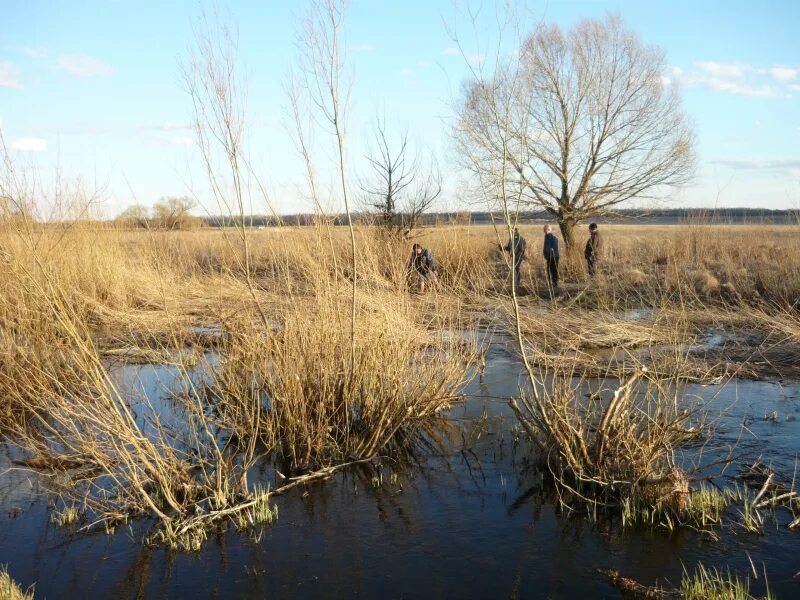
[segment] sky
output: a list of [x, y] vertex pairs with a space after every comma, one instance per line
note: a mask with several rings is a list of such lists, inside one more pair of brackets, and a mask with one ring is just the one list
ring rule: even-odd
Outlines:
[[[133, 203], [149, 205], [164, 196], [194, 195], [203, 202], [199, 212], [215, 213], [191, 129], [191, 102], [181, 82], [180, 65], [187, 60], [200, 14], [215, 14], [215, 5], [204, 1], [90, 0], [0, 0], [0, 127], [13, 159], [45, 180], [80, 177], [87, 186], [98, 189], [103, 213], [111, 217]], [[723, 206], [800, 209], [800, 44], [797, 40], [800, 5], [796, 0], [691, 0], [553, 0], [529, 3], [528, 28], [543, 20], [568, 28], [581, 19], [617, 14], [648, 43], [663, 47], [670, 67], [664, 77], [682, 90], [685, 109], [697, 128], [698, 175], [688, 187], [671, 194], [670, 206], [710, 207]], [[361, 173], [375, 116], [382, 115], [394, 140], [405, 130], [416, 148], [436, 155], [444, 170], [446, 185], [439, 209], [481, 208], [464, 204], [465, 173], [458, 171], [452, 135], [453, 106], [470, 67], [455, 47], [452, 33], [456, 31], [469, 60], [475, 63], [496, 40], [496, 6], [490, 0], [470, 4], [479, 9], [476, 28], [457, 15], [453, 0], [352, 0], [343, 33], [352, 80], [347, 125], [348, 166], [351, 173]], [[239, 58], [248, 83], [248, 152], [275, 209], [284, 214], [311, 211], [290, 127], [286, 82], [298, 59], [297, 39], [304, 10], [303, 1], [243, 0], [226, 4], [221, 18], [239, 23]], [[313, 140], [323, 179], [332, 187], [330, 140], [320, 131]], [[252, 212], [268, 212], [255, 199]]]

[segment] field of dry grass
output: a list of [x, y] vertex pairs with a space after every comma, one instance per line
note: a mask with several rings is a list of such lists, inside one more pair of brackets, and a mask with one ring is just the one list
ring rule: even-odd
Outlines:
[[[636, 472], [636, 481], [685, 481], [672, 467], [671, 455], [690, 430], [675, 401], [661, 396], [660, 379], [710, 379], [737, 374], [796, 376], [800, 353], [800, 228], [761, 226], [603, 226], [607, 254], [596, 282], [588, 279], [580, 250], [562, 253], [563, 292], [552, 297], [545, 287], [539, 225], [520, 227], [531, 247], [518, 300], [511, 302], [508, 258], [498, 249], [504, 236], [490, 226], [444, 226], [419, 230], [415, 239], [431, 250], [439, 266], [439, 283], [422, 296], [410, 292], [406, 265], [411, 243], [370, 228], [357, 229], [355, 329], [351, 319], [352, 257], [347, 231], [330, 226], [247, 231], [247, 252], [237, 231], [124, 231], [78, 224], [50, 228], [7, 226], [0, 231], [0, 366], [2, 370], [0, 424], [10, 441], [27, 452], [27, 465], [41, 472], [57, 473], [65, 510], [76, 511], [87, 524], [111, 527], [135, 515], [157, 515], [161, 524], [155, 537], [182, 548], [200, 547], [208, 524], [231, 520], [239, 526], [273, 519], [267, 491], [248, 482], [248, 472], [266, 456], [288, 486], [327, 476], [343, 465], [402, 450], [431, 435], [438, 415], [458, 399], [459, 390], [482, 359], [478, 346], [460, 341], [485, 328], [514, 333], [517, 322], [533, 381], [558, 380], [538, 398], [526, 397], [518, 414], [535, 438], [561, 450], [557, 471], [564, 486]], [[180, 432], [158, 421], [143, 429], [135, 409], [108, 374], [111, 363], [121, 360], [170, 363], [183, 374], [184, 388], [175, 400], [184, 421]], [[647, 409], [626, 395], [587, 412], [570, 381], [575, 375], [639, 377], [644, 366], [652, 393], [646, 395]], [[652, 500], [654, 494], [633, 483], [626, 498], [604, 499], [605, 504]], [[700, 351], [697, 342], [711, 331], [727, 331], [727, 341]], [[191, 376], [200, 363], [212, 376], [200, 387]], [[202, 364], [209, 349], [220, 359], [216, 364]]]

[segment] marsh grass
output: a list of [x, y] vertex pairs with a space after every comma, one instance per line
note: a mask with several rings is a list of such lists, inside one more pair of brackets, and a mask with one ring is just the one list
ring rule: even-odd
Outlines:
[[748, 576], [741, 577], [728, 571], [722, 572], [714, 568], [710, 568], [698, 563], [694, 572], [690, 574], [684, 569], [679, 588], [668, 588], [658, 584], [654, 586], [647, 586], [627, 577], [612, 569], [599, 571], [608, 576], [610, 584], [626, 596], [647, 600], [665, 600], [670, 599], [693, 600], [774, 600], [772, 595], [767, 588], [765, 596], [755, 596], [750, 593], [750, 580]]
[[474, 359], [474, 352], [456, 336], [437, 329], [420, 328], [415, 322], [414, 307], [375, 303], [359, 313], [355, 365], [351, 366], [343, 352], [346, 330], [335, 325], [346, 319], [339, 304], [321, 299], [318, 311], [314, 316], [294, 311], [285, 314], [280, 328], [266, 337], [240, 332], [231, 336], [231, 344], [222, 348], [223, 363], [209, 387], [210, 399], [232, 431], [241, 432], [243, 422], [252, 421], [253, 411], [263, 411], [262, 426], [257, 435], [265, 447], [276, 451], [279, 463], [292, 474], [347, 461], [373, 456], [399, 443], [411, 443], [424, 424], [455, 402]]
[[0, 600], [33, 600], [34, 594], [32, 589], [23, 592], [17, 584], [13, 581], [8, 573], [5, 565], [0, 565]]
[[[185, 549], [199, 547], [207, 524], [258, 522], [252, 511], [263, 495], [247, 479], [252, 466], [266, 457], [288, 478], [300, 477], [436, 438], [437, 416], [454, 402], [476, 358], [474, 346], [462, 342], [460, 331], [508, 322], [508, 266], [497, 244], [506, 242], [490, 228], [456, 226], [421, 229], [416, 239], [432, 249], [440, 268], [440, 286], [422, 297], [409, 296], [405, 265], [411, 243], [366, 227], [355, 228], [360, 263], [354, 361], [347, 360], [350, 241], [339, 227], [284, 228], [250, 233], [250, 287], [243, 277], [240, 250], [228, 231], [130, 232], [79, 223], [23, 226], [6, 221], [0, 229], [0, 274], [9, 293], [0, 294], [1, 429], [28, 454], [28, 467], [47, 475], [54, 490], [73, 500], [92, 526], [112, 527], [135, 516], [155, 516], [166, 537]], [[547, 461], [569, 493], [565, 505], [583, 496], [598, 508], [628, 504], [630, 515], [642, 508], [686, 511], [686, 475], [673, 467], [673, 448], [697, 432], [657, 383], [694, 368], [680, 349], [644, 360], [641, 352], [684, 344], [698, 334], [694, 314], [714, 314], [711, 322], [754, 323], [766, 332], [763, 356], [788, 370], [798, 344], [796, 315], [785, 306], [799, 289], [791, 228], [775, 229], [754, 254], [737, 251], [753, 230], [709, 228], [698, 240], [698, 250], [690, 255], [678, 230], [611, 228], [606, 240], [611, 252], [598, 282], [588, 283], [579, 258], [566, 256], [564, 275], [572, 294], [540, 305], [534, 295], [522, 299], [522, 326], [538, 367], [555, 374], [558, 381], [541, 404], [522, 398], [522, 419], [548, 450]], [[182, 425], [169, 424], [147, 400], [126, 397], [109, 374], [110, 360], [166, 364], [175, 370], [182, 390], [168, 395]], [[592, 406], [579, 401], [570, 383], [574, 374], [614, 376], [641, 380]], [[698, 291], [691, 273], [702, 269], [735, 288], [742, 301], [735, 322], [723, 296]], [[522, 229], [534, 246], [523, 268], [523, 287], [537, 291], [544, 275], [534, 236]], [[619, 311], [632, 307], [656, 307], [651, 320], [629, 319]], [[621, 351], [624, 360], [610, 368], [604, 350]], [[219, 366], [204, 365], [204, 351], [217, 352]], [[696, 522], [712, 521], [713, 509], [704, 505]], [[199, 368], [212, 374], [202, 385], [192, 378]], [[260, 310], [272, 320], [265, 327]]]
[[680, 593], [683, 600], [755, 600], [759, 598], [766, 600], [772, 600], [773, 596], [768, 589], [764, 596], [757, 597], [750, 594], [750, 583], [748, 577], [741, 577], [728, 571], [724, 572], [698, 564], [693, 574], [685, 572], [681, 582]]
[[[396, 293], [406, 286], [402, 273], [382, 273], [360, 292], [355, 363], [342, 352], [350, 337], [343, 274], [312, 258], [306, 247], [291, 240], [263, 251], [257, 306], [248, 301], [234, 266], [196, 262], [181, 240], [148, 234], [139, 251], [121, 249], [130, 241], [114, 232], [77, 229], [60, 231], [7, 231], [15, 257], [1, 265], [17, 293], [0, 298], [0, 359], [4, 373], [0, 390], [6, 400], [1, 426], [26, 455], [25, 466], [46, 476], [52, 488], [72, 507], [54, 514], [57, 523], [75, 523], [78, 504], [91, 527], [111, 529], [135, 516], [156, 516], [156, 526], [149, 538], [186, 551], [199, 549], [211, 528], [230, 523], [238, 528], [275, 521], [278, 509], [269, 502], [273, 491], [247, 480], [256, 462], [267, 460], [290, 476], [281, 489], [331, 476], [334, 468], [407, 446], [429, 433], [432, 419], [457, 400], [473, 355], [453, 329], [453, 311], [441, 318], [420, 313], [413, 300]], [[121, 348], [126, 357], [169, 365], [179, 389], [165, 390], [169, 415], [148, 397], [130, 398], [115, 382], [107, 361], [112, 347]], [[198, 319], [214, 325], [213, 349], [219, 358], [219, 368], [202, 363], [210, 342], [187, 332]], [[256, 309], [270, 304], [275, 325], [266, 328]], [[387, 250], [367, 246], [362, 262], [367, 266], [382, 263], [371, 254]], [[197, 378], [198, 368], [209, 374], [210, 385]], [[135, 263], [144, 257], [151, 261], [141, 272]], [[221, 259], [231, 252], [219, 238]], [[82, 272], [69, 260], [84, 261]]]
[[548, 373], [551, 383], [523, 394], [510, 404], [529, 436], [538, 445], [540, 458], [555, 483], [561, 505], [567, 510], [587, 513], [592, 519], [601, 514], [621, 514], [624, 524], [645, 523], [671, 526], [682, 523], [700, 525], [705, 517], [701, 510], [692, 509], [688, 475], [676, 461], [675, 452], [679, 447], [700, 435], [702, 424], [695, 413], [682, 408], [675, 393], [655, 379], [649, 377], [647, 369], [643, 367], [613, 390], [596, 392], [587, 398], [581, 394], [582, 382], [574, 380], [570, 369], [562, 367], [561, 371]]
[[62, 527], [68, 526], [77, 523], [80, 517], [80, 511], [74, 506], [65, 506], [61, 511], [54, 510], [51, 516], [51, 522]]

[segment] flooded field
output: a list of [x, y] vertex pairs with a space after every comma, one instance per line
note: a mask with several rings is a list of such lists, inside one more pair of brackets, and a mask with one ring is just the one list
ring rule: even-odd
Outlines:
[[[521, 365], [511, 344], [497, 334], [487, 348], [485, 373], [468, 384], [464, 398], [443, 417], [437, 440], [402, 461], [385, 459], [347, 469], [326, 482], [298, 488], [275, 499], [280, 515], [274, 524], [241, 532], [232, 527], [211, 535], [198, 553], [178, 553], [141, 543], [152, 523], [139, 518], [109, 534], [102, 531], [80, 532], [77, 526], [60, 527], [51, 522], [53, 497], [44, 494], [40, 480], [15, 466], [16, 450], [4, 445], [0, 458], [0, 561], [23, 588], [35, 583], [36, 597], [203, 598], [276, 597], [621, 597], [602, 571], [611, 568], [646, 585], [678, 586], [684, 571], [692, 572], [697, 562], [750, 575], [752, 593], [763, 593], [767, 586], [780, 599], [800, 595], [799, 533], [786, 527], [793, 517], [787, 510], [765, 511], [763, 534], [748, 533], [738, 523], [736, 505], [728, 509], [732, 516], [711, 533], [682, 528], [675, 531], [622, 528], [618, 522], [565, 513], [530, 458], [530, 449], [506, 401], [520, 391]], [[714, 430], [709, 442], [684, 449], [681, 458], [687, 465], [707, 466], [730, 458], [727, 469], [715, 464], [695, 474], [733, 485], [744, 467], [761, 459], [791, 486], [800, 449], [800, 384], [775, 381], [733, 380], [717, 385], [685, 384], [679, 394], [688, 407], [703, 403]], [[117, 364], [112, 367], [116, 383], [132, 397], [147, 396], [155, 414], [136, 413], [142, 424], [158, 415], [162, 423], [181, 418], [168, 391], [179, 391], [174, 367], [148, 364]], [[274, 485], [275, 473], [265, 465], [262, 477]], [[615, 385], [590, 379], [588, 389]], [[198, 384], [204, 377], [202, 369], [193, 376]]]

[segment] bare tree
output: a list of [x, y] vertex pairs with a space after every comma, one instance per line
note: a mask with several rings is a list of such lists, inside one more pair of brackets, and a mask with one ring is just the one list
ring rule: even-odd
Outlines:
[[[309, 99], [318, 108], [319, 120], [333, 133], [336, 142], [337, 174], [347, 219], [351, 245], [351, 265], [352, 275], [350, 373], [354, 372], [356, 357], [356, 328], [358, 267], [355, 232], [351, 215], [346, 166], [345, 144], [348, 100], [350, 88], [350, 82], [345, 69], [345, 46], [342, 39], [346, 10], [346, 0], [311, 0], [303, 32], [298, 41]], [[306, 155], [306, 166], [310, 164]]]
[[382, 226], [406, 236], [415, 228], [422, 214], [429, 209], [442, 192], [442, 178], [438, 164], [432, 155], [426, 165], [420, 154], [410, 152], [407, 132], [402, 135], [397, 146], [392, 147], [387, 135], [385, 119], [377, 118], [374, 128], [374, 146], [365, 157], [369, 166], [369, 175], [359, 183], [365, 197], [364, 203], [366, 209], [377, 211]]
[[[694, 168], [694, 133], [683, 111], [679, 90], [663, 78], [667, 66], [662, 49], [644, 44], [636, 33], [626, 28], [620, 18], [611, 16], [604, 20], [584, 20], [565, 33], [557, 26], [541, 26], [523, 42], [518, 52], [489, 78], [475, 78], [466, 85], [459, 110], [457, 135], [467, 167], [485, 176], [496, 172], [499, 160], [509, 161], [511, 183], [521, 186], [524, 203], [543, 208], [558, 221], [566, 245], [574, 244], [573, 227], [582, 219], [601, 214], [630, 199], [651, 199], [663, 196], [670, 188], [690, 181]], [[501, 133], [496, 124], [495, 114], [509, 115], [509, 127]]]
[[137, 204], [128, 207], [115, 218], [115, 221], [125, 227], [134, 228], [148, 228], [150, 217], [148, 208]]
[[251, 181], [255, 181], [260, 193], [269, 206], [269, 200], [247, 158], [245, 135], [248, 123], [247, 102], [247, 82], [242, 72], [238, 56], [238, 26], [222, 23], [210, 24], [204, 14], [194, 32], [194, 45], [187, 61], [182, 65], [181, 74], [184, 87], [191, 100], [194, 114], [193, 127], [200, 157], [204, 166], [213, 197], [224, 214], [232, 216], [241, 245], [241, 257], [236, 255], [253, 303], [265, 328], [269, 330], [270, 324], [260, 300], [253, 274], [252, 256], [247, 221], [252, 205]]
[[[157, 226], [168, 230], [181, 229], [194, 225], [197, 219], [189, 214], [191, 210], [197, 206], [196, 201], [189, 197], [184, 196], [182, 197], [164, 197], [154, 204], [152, 212], [152, 216]], [[145, 209], [144, 215], [138, 214], [138, 220], [142, 218], [147, 219], [147, 214]], [[144, 210], [137, 206], [134, 206], [127, 210], [137, 209]]]

